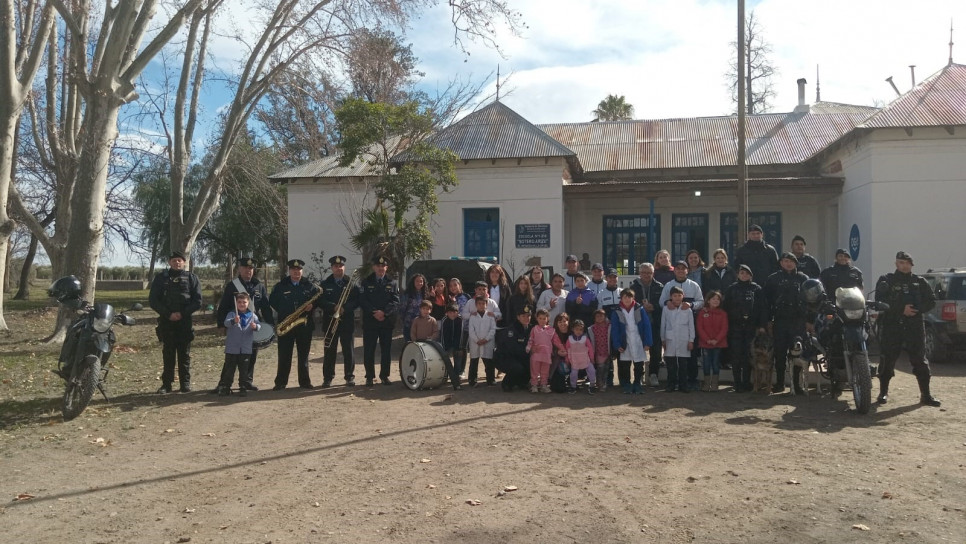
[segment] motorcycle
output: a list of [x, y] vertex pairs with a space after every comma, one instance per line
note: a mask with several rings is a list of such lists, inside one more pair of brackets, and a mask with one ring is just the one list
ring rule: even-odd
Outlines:
[[811, 342], [818, 353], [818, 362], [824, 362], [822, 376], [831, 381], [833, 391], [836, 395], [845, 390], [851, 388], [857, 412], [865, 415], [870, 409], [872, 400], [871, 381], [876, 369], [870, 363], [867, 344], [870, 328], [870, 311], [883, 311], [888, 309], [888, 305], [880, 302], [867, 301], [860, 288], [836, 288], [834, 299], [822, 301], [815, 325], [816, 336], [811, 336]]
[[[48, 290], [48, 295], [67, 308], [77, 311], [78, 315], [70, 324], [58, 361], [58, 368], [53, 372], [66, 381], [62, 407], [64, 420], [69, 421], [80, 415], [86, 409], [97, 389], [109, 401], [103, 385], [109, 371], [107, 365], [117, 339], [112, 327], [116, 323], [133, 327], [136, 319], [123, 313], [116, 314], [113, 306], [105, 303], [96, 303], [92, 305], [80, 298], [81, 286], [76, 277], [69, 276], [55, 281]], [[142, 310], [141, 304], [135, 303], [128, 311]]]

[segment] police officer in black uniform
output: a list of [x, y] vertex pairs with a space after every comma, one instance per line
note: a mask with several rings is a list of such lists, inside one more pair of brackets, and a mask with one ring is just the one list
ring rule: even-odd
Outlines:
[[354, 361], [353, 356], [354, 312], [358, 305], [358, 292], [355, 286], [350, 284], [350, 278], [345, 275], [346, 258], [340, 255], [330, 257], [329, 262], [332, 272], [321, 284], [323, 292], [321, 299], [321, 307], [323, 311], [322, 331], [328, 331], [332, 320], [336, 317], [337, 306], [345, 290], [349, 290], [348, 297], [343, 305], [339, 310], [341, 317], [331, 344], [324, 347], [323, 370], [323, 380], [322, 387], [329, 387], [335, 375], [335, 368], [338, 348], [340, 343], [343, 355], [345, 382], [347, 386], [354, 386]]
[[840, 248], [836, 250], [835, 259], [835, 264], [825, 269], [821, 272], [820, 279], [827, 294], [833, 297], [837, 288], [848, 288], [857, 287], [861, 290], [864, 290], [863, 277], [861, 270], [852, 265], [850, 255], [847, 250]]
[[387, 276], [388, 266], [388, 258], [377, 256], [372, 259], [372, 273], [362, 280], [359, 287], [358, 303], [362, 311], [365, 377], [367, 387], [373, 387], [375, 376], [375, 354], [377, 342], [381, 349], [381, 360], [380, 377], [382, 385], [390, 385], [391, 347], [392, 337], [399, 305], [399, 297], [397, 283]]
[[729, 322], [728, 343], [730, 350], [735, 392], [752, 391], [750, 359], [753, 340], [757, 334], [764, 333], [768, 318], [768, 308], [762, 288], [754, 282], [751, 267], [743, 264], [738, 267], [737, 281], [728, 287], [724, 292], [723, 310], [727, 313]]
[[762, 227], [753, 223], [749, 228], [746, 242], [735, 251], [733, 266], [737, 268], [742, 264], [746, 264], [751, 268], [753, 276], [762, 287], [770, 275], [780, 270], [778, 254], [775, 247], [765, 242]]
[[164, 394], [171, 392], [174, 375], [175, 360], [177, 359], [180, 392], [186, 393], [191, 391], [190, 380], [190, 344], [194, 337], [191, 315], [201, 308], [202, 300], [201, 286], [198, 277], [185, 269], [185, 257], [182, 252], [173, 251], [169, 259], [169, 269], [156, 275], [152, 282], [149, 297], [150, 307], [159, 314], [157, 330], [158, 339], [163, 343], [163, 371], [161, 377], [162, 384], [157, 393]]
[[881, 351], [881, 363], [879, 369], [880, 392], [877, 398], [879, 405], [887, 402], [889, 384], [895, 373], [893, 368], [904, 345], [907, 350], [921, 393], [920, 404], [939, 407], [941, 402], [930, 394], [930, 369], [925, 357], [923, 314], [933, 309], [936, 303], [934, 295], [927, 282], [922, 278], [912, 273], [913, 259], [907, 252], [899, 251], [896, 256], [896, 271], [880, 277], [876, 285], [876, 301], [887, 303], [891, 307], [878, 317], [882, 328]]
[[[239, 259], [237, 266], [238, 276], [226, 284], [216, 312], [216, 326], [221, 329], [225, 328], [224, 322], [227, 317], [228, 313], [235, 310], [235, 294], [241, 292], [247, 292], [251, 300], [251, 307], [262, 324], [274, 325], [274, 319], [266, 287], [255, 276], [255, 261], [249, 257]], [[254, 391], [259, 389], [253, 385], [253, 373], [258, 352], [258, 348], [253, 348], [247, 371], [244, 376], [239, 374], [239, 389]]]
[[269, 300], [271, 306], [277, 313], [278, 322], [281, 323], [290, 315], [301, 309], [305, 310], [307, 322], [294, 328], [291, 332], [278, 338], [278, 354], [277, 373], [273, 390], [279, 391], [286, 389], [291, 369], [293, 348], [297, 349], [297, 368], [299, 387], [306, 389], [313, 389], [309, 374], [308, 362], [314, 325], [312, 314], [318, 302], [308, 302], [319, 293], [319, 288], [302, 276], [305, 261], [298, 259], [292, 259], [287, 262], [289, 277], [285, 278], [273, 287]]
[[795, 255], [797, 262], [797, 269], [801, 272], [805, 274], [810, 278], [819, 279], [821, 268], [817, 260], [809, 254], [805, 253], [806, 240], [800, 234], [793, 237], [791, 244], [791, 252]]
[[506, 327], [497, 331], [496, 340], [495, 365], [504, 375], [501, 385], [503, 391], [509, 392], [515, 388], [528, 389], [530, 379], [529, 356], [526, 349], [531, 329], [531, 314], [532, 308], [528, 305], [524, 305], [519, 310], [515, 320]]
[[[787, 353], [796, 337], [805, 338], [807, 308], [799, 294], [802, 283], [810, 278], [797, 270], [797, 260], [794, 254], [785, 251], [780, 261], [781, 270], [770, 275], [765, 283], [764, 290], [769, 309], [770, 320], [769, 327], [774, 339], [774, 354], [777, 382], [771, 390], [776, 393], [783, 393], [787, 358]], [[797, 366], [794, 371], [802, 371]]]

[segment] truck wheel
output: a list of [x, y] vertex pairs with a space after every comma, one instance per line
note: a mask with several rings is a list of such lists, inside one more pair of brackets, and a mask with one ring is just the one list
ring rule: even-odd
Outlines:
[[926, 327], [925, 332], [925, 356], [928, 362], [938, 362], [946, 360], [948, 353], [947, 348], [933, 327]]

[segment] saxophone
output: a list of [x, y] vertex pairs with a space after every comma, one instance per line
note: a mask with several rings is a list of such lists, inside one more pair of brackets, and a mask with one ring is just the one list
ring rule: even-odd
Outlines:
[[319, 285], [312, 283], [318, 290], [317, 294], [311, 298], [294, 312], [288, 316], [277, 325], [276, 332], [277, 337], [284, 336], [297, 327], [305, 324], [308, 320], [308, 312], [311, 311], [311, 305], [322, 295], [323, 291]]
[[354, 286], [358, 276], [358, 271], [355, 271], [350, 277], [340, 296], [340, 297], [334, 309], [334, 314], [330, 321], [323, 338], [323, 344], [325, 348], [331, 347], [336, 335], [342, 316], [341, 317], [342, 310]]

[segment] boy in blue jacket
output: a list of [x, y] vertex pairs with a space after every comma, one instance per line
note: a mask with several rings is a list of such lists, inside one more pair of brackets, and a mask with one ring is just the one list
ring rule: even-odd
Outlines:
[[[618, 379], [624, 393], [643, 394], [643, 379], [645, 375], [645, 364], [648, 359], [647, 353], [653, 341], [650, 322], [646, 312], [641, 305], [635, 302], [633, 289], [624, 289], [621, 293], [620, 305], [613, 311], [611, 319], [611, 341], [613, 349], [618, 352]], [[630, 381], [630, 370], [632, 362], [634, 369], [634, 382]]]
[[247, 374], [249, 361], [252, 355], [254, 332], [259, 330], [261, 326], [257, 317], [249, 308], [249, 296], [247, 292], [238, 292], [235, 297], [235, 311], [229, 312], [224, 323], [227, 329], [225, 352], [225, 360], [217, 390], [219, 395], [226, 396], [230, 394], [236, 368], [239, 368], [239, 394], [244, 397], [247, 393], [246, 388], [242, 387], [241, 382]]

